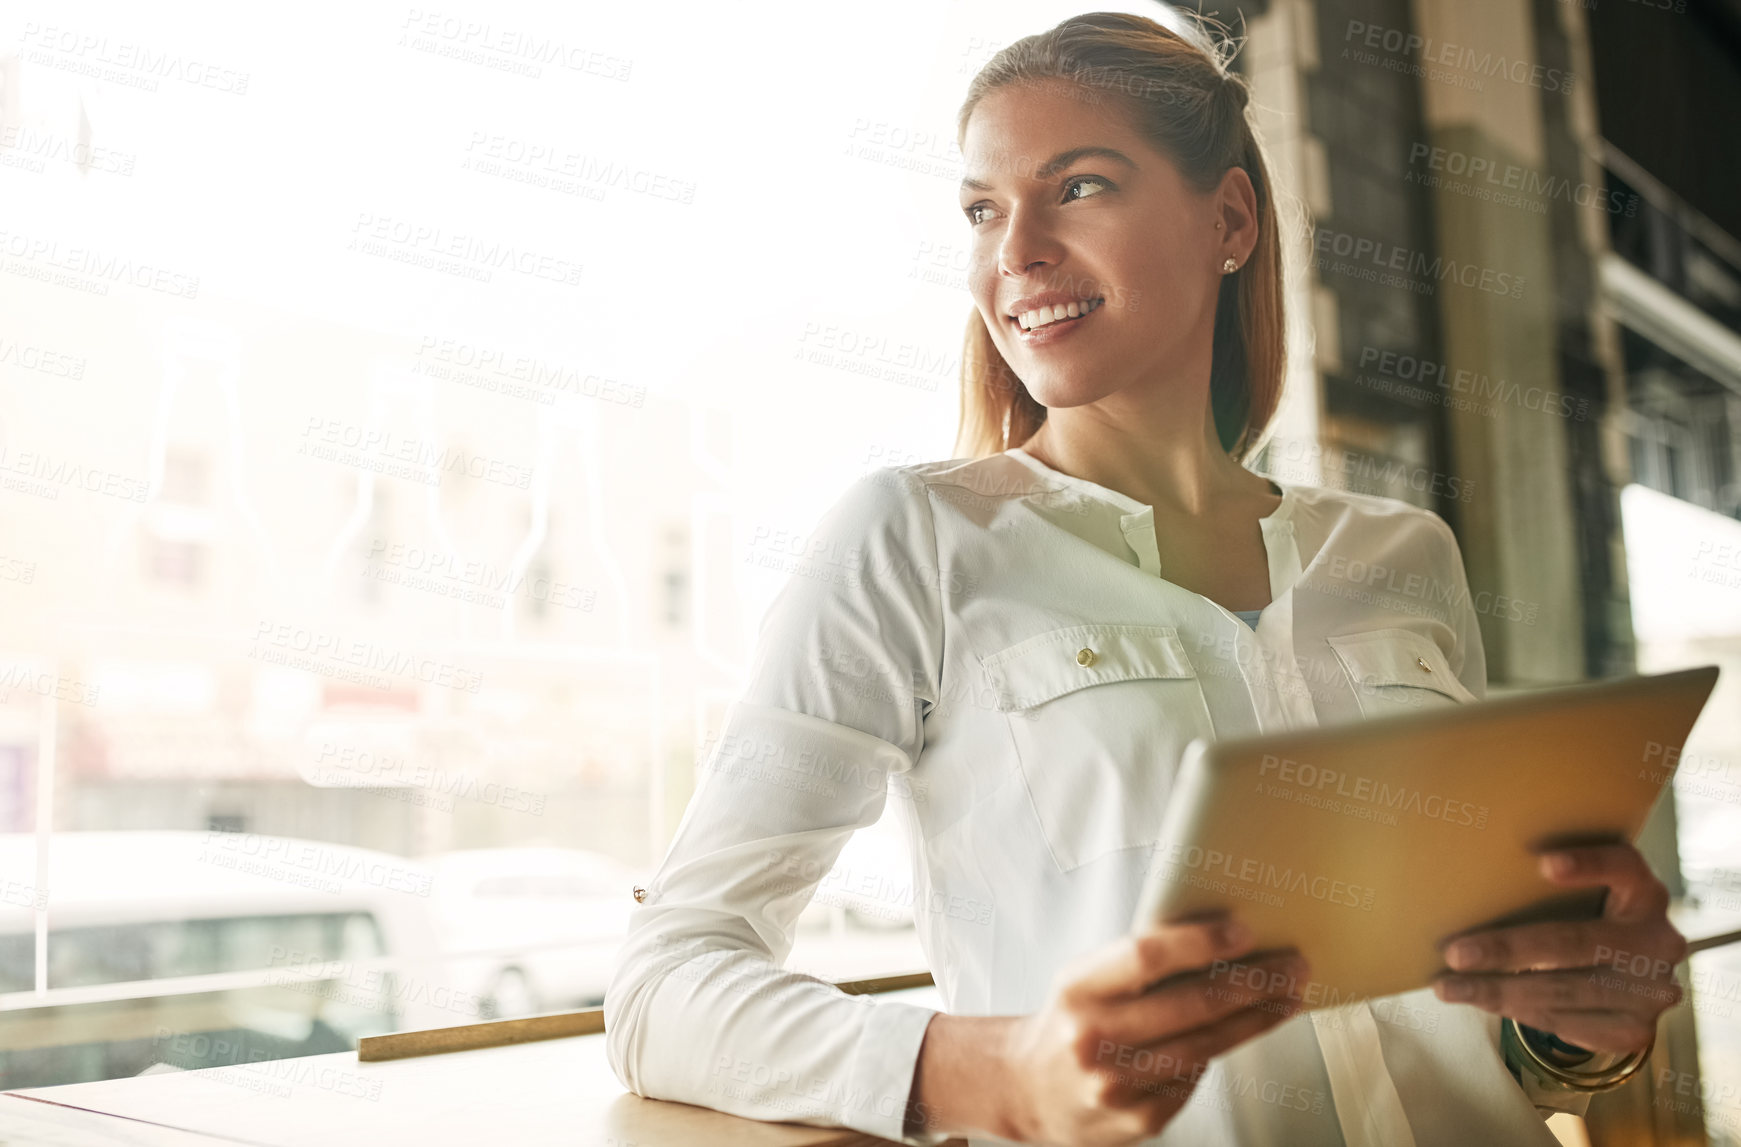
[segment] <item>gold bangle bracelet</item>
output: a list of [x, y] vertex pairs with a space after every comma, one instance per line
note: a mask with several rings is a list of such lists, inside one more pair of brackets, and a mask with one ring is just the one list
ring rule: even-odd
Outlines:
[[1645, 1048], [1627, 1055], [1609, 1066], [1595, 1070], [1573, 1070], [1549, 1060], [1525, 1037], [1511, 1016], [1502, 1019], [1501, 1046], [1507, 1059], [1532, 1075], [1548, 1087], [1582, 1093], [1592, 1093], [1612, 1090], [1624, 1084], [1644, 1066], [1655, 1046], [1655, 1035]]

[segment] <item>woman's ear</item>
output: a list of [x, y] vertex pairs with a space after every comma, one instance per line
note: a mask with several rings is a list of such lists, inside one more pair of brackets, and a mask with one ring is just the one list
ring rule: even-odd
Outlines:
[[1258, 242], [1257, 196], [1249, 175], [1243, 168], [1234, 166], [1224, 174], [1215, 192], [1215, 218], [1218, 224], [1217, 261], [1232, 257], [1242, 268], [1249, 260]]

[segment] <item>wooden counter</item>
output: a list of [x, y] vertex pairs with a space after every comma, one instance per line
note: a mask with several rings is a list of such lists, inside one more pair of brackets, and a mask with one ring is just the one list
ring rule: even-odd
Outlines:
[[[355, 1051], [0, 1093], [0, 1141], [95, 1147], [189, 1147], [231, 1143], [271, 1147], [362, 1147], [512, 1144], [516, 1147], [864, 1147], [892, 1142], [853, 1131], [753, 1121], [686, 1104], [644, 1099], [624, 1091], [606, 1061], [603, 1033], [377, 1062], [362, 1062]], [[889, 993], [934, 1007], [935, 988]]]

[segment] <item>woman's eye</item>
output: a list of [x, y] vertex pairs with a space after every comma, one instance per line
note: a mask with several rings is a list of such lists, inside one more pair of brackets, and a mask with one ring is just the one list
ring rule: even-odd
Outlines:
[[[1066, 190], [1085, 184], [1097, 185], [1102, 188], [1111, 187], [1110, 183], [1101, 177], [1091, 176], [1074, 177], [1065, 184]], [[1087, 196], [1080, 196], [1076, 198], [1084, 198]]]
[[[1109, 180], [1097, 176], [1078, 176], [1065, 182], [1066, 202], [1091, 197], [1086, 195], [1072, 197], [1067, 193], [1072, 189], [1085, 185], [1091, 185], [1103, 189], [1113, 187]], [[977, 203], [963, 209], [964, 213], [971, 225], [976, 226], [984, 220], [977, 212], [989, 209], [990, 205], [985, 203]], [[1101, 193], [1097, 191], [1090, 194]]]

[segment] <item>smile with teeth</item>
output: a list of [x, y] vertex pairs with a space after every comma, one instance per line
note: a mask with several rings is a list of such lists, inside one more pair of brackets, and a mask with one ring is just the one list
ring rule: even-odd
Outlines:
[[1104, 303], [1104, 298], [1094, 298], [1080, 303], [1074, 302], [1035, 309], [1014, 317], [1014, 321], [1025, 331], [1030, 331], [1062, 321], [1075, 319], [1085, 315], [1100, 307]]

